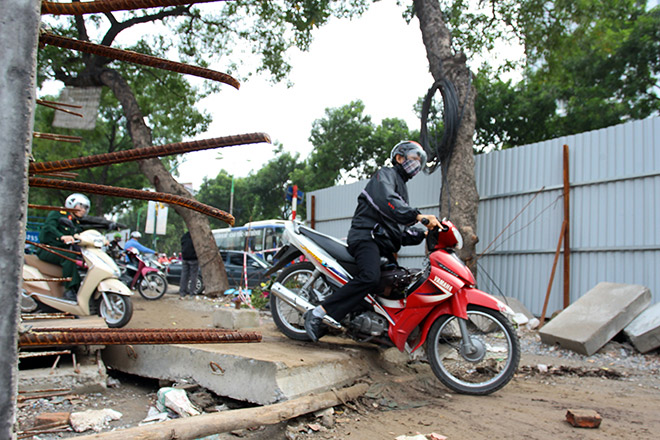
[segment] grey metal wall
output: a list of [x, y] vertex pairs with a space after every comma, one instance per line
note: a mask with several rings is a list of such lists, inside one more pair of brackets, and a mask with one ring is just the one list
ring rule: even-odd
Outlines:
[[[570, 281], [571, 303], [600, 282], [605, 281], [645, 285], [650, 288], [655, 302], [660, 300], [660, 213], [660, 118], [656, 117], [590, 132], [477, 156], [475, 171], [480, 200], [478, 223], [478, 253], [488, 250], [479, 260], [478, 282], [483, 290], [515, 297], [537, 315], [541, 314], [563, 219], [563, 167], [562, 150], [565, 143], [569, 148], [571, 276]], [[316, 229], [337, 237], [346, 237], [358, 194], [367, 182], [361, 182], [311, 192], [316, 198]], [[436, 175], [415, 177], [408, 185], [412, 204], [429, 213], [437, 213], [440, 176]], [[563, 252], [556, 270], [547, 313], [561, 309], [563, 301]], [[423, 257], [423, 246], [403, 249], [400, 259], [402, 265], [419, 266]], [[309, 196], [307, 213], [312, 213]]]

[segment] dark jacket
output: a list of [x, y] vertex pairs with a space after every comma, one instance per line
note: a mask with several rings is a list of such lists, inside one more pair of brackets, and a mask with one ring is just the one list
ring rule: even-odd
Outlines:
[[183, 260], [197, 260], [197, 256], [194, 248], [191, 236], [188, 230], [181, 238], [181, 255]]
[[399, 164], [393, 168], [385, 167], [376, 172], [358, 197], [358, 204], [353, 217], [347, 240], [349, 244], [361, 240], [375, 240], [378, 244], [382, 254], [397, 253], [402, 245], [412, 245], [420, 243], [424, 238], [423, 230], [408, 227], [417, 222], [416, 217], [421, 212], [408, 204], [408, 192], [406, 186], [407, 176]]
[[64, 235], [73, 235], [80, 232], [83, 230], [80, 219], [74, 215], [64, 211], [52, 211], [47, 217], [45, 222], [41, 227], [39, 237], [40, 243], [58, 247], [63, 247], [64, 243], [60, 241], [60, 237]]

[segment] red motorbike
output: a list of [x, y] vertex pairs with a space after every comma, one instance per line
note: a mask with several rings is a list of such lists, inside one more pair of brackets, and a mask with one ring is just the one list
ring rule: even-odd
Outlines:
[[[343, 330], [354, 339], [361, 341], [372, 341], [396, 346], [401, 351], [414, 352], [425, 344], [427, 358], [435, 375], [446, 386], [456, 392], [477, 395], [491, 394], [504, 386], [513, 378], [520, 359], [520, 342], [511, 321], [514, 313], [510, 307], [489, 294], [477, 289], [475, 279], [469, 268], [457, 257], [455, 249], [461, 249], [463, 241], [460, 232], [449, 220], [443, 220], [440, 228], [428, 232], [426, 241], [428, 257], [422, 270], [410, 270], [383, 260], [380, 290], [367, 295], [362, 308], [351, 313], [339, 323], [326, 314], [324, 321], [329, 327]], [[298, 340], [309, 340], [304, 328], [303, 313], [319, 304], [336, 289], [344, 285], [357, 271], [356, 263], [343, 242], [297, 223], [287, 222], [283, 238], [286, 244], [273, 259], [277, 262], [270, 271], [275, 272], [302, 254], [308, 260], [288, 266], [280, 274], [271, 288], [271, 312], [276, 325], [287, 337]]]
[[167, 292], [168, 284], [166, 277], [159, 269], [151, 266], [139, 252], [136, 248], [130, 248], [124, 253], [130, 262], [117, 262], [121, 272], [120, 280], [133, 290], [137, 289], [141, 296], [148, 300], [155, 300], [159, 299]]

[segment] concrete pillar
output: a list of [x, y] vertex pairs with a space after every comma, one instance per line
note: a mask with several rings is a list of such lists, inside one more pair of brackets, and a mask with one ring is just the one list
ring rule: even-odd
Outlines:
[[22, 267], [26, 220], [27, 188], [27, 156], [31, 147], [36, 89], [36, 59], [40, 13], [40, 0], [4, 0], [0, 22], [0, 118], [0, 222], [0, 422], [0, 439], [14, 438], [15, 405], [17, 388], [17, 325], [19, 317], [18, 309], [20, 281], [22, 277]]

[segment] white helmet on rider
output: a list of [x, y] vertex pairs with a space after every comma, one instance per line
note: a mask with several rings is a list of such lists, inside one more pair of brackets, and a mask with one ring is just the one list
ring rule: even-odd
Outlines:
[[427, 157], [426, 153], [420, 144], [414, 141], [402, 141], [395, 145], [391, 152], [390, 159], [395, 166], [398, 163], [396, 159], [397, 155], [402, 156], [404, 160], [401, 165], [410, 179], [426, 166]]
[[65, 207], [68, 209], [74, 209], [81, 205], [85, 210], [85, 215], [89, 210], [91, 206], [90, 201], [88, 197], [82, 194], [78, 193], [70, 194], [65, 201]]
[[133, 231], [131, 234], [131, 238], [133, 238], [138, 239], [142, 237], [141, 233], [137, 231]]

